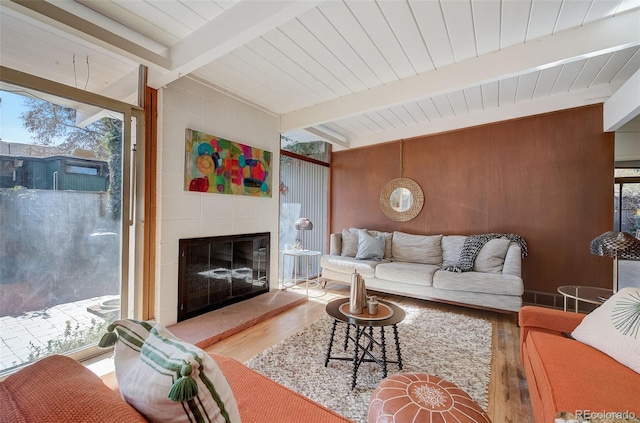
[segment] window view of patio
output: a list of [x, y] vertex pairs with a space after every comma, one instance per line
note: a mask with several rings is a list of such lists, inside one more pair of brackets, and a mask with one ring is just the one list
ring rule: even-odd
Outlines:
[[[627, 233], [640, 239], [640, 168], [617, 168], [615, 172], [614, 199], [614, 230]], [[640, 261], [630, 260], [620, 260], [619, 281], [621, 287], [630, 286], [640, 286]]]
[[72, 354], [96, 345], [109, 323], [120, 316], [120, 294], [122, 285], [123, 221], [129, 215], [123, 208], [123, 113], [100, 109], [98, 114], [95, 107], [14, 86], [3, 84], [0, 92], [2, 112], [0, 151], [0, 374], [11, 372], [28, 363], [51, 354]]
[[[299, 142], [284, 136], [281, 139], [282, 150], [280, 166], [280, 224], [279, 249], [280, 265], [284, 266], [283, 273], [284, 278], [294, 277], [294, 263], [292, 259], [282, 263], [282, 251], [297, 247], [302, 249], [325, 252], [327, 240], [327, 223], [329, 162], [330, 152], [328, 143], [321, 141]], [[297, 258], [299, 266], [309, 265], [309, 277], [316, 277], [319, 269], [319, 256], [308, 259]], [[308, 218], [312, 225], [311, 229], [305, 230], [296, 230], [296, 221], [301, 218]], [[306, 270], [298, 270], [296, 277], [307, 275]]]

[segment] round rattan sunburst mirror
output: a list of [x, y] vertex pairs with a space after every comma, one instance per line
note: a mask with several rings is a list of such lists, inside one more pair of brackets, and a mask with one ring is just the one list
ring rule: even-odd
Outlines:
[[411, 179], [405, 178], [396, 178], [389, 182], [383, 189], [380, 196], [380, 206], [385, 215], [395, 221], [401, 222], [408, 221], [416, 217], [422, 210], [424, 203], [424, 195], [422, 189], [416, 182]]

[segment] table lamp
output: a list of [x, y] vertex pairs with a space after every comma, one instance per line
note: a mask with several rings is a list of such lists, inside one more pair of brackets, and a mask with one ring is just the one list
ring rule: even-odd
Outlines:
[[612, 231], [608, 231], [593, 239], [590, 244], [590, 252], [595, 255], [614, 258], [614, 280], [613, 291], [615, 294], [618, 290], [619, 267], [618, 260], [620, 258], [625, 259], [640, 260], [640, 240], [627, 233]]
[[313, 223], [307, 218], [299, 218], [295, 223], [295, 228], [298, 230], [302, 231], [301, 238], [301, 248], [304, 248], [304, 231], [311, 230], [313, 229]]

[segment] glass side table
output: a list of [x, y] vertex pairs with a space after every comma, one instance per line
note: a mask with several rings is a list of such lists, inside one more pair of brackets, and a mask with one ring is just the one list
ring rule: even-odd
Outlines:
[[558, 292], [563, 295], [564, 303], [564, 311], [567, 311], [567, 299], [574, 299], [574, 310], [577, 314], [579, 307], [579, 302], [583, 302], [596, 305], [602, 305], [607, 299], [613, 295], [613, 291], [610, 289], [588, 286], [569, 285], [557, 287]]
[[[297, 250], [294, 249], [290, 250], [284, 250], [282, 253], [281, 284], [281, 288], [284, 289], [295, 286], [297, 282], [298, 272], [298, 258], [302, 257], [306, 259], [304, 260], [306, 271], [306, 293], [309, 297], [309, 259], [313, 257], [319, 258], [322, 254], [320, 251], [306, 250]], [[294, 261], [294, 274], [292, 284], [287, 284], [285, 278], [285, 261], [287, 257], [293, 257]]]

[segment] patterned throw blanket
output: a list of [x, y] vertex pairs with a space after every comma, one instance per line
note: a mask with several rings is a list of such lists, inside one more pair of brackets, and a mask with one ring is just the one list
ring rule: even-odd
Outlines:
[[522, 258], [525, 258], [528, 254], [528, 248], [526, 242], [520, 235], [514, 234], [505, 234], [492, 233], [488, 234], [471, 235], [467, 237], [462, 248], [460, 258], [458, 265], [444, 266], [439, 269], [458, 273], [472, 271], [476, 257], [484, 245], [489, 241], [496, 238], [506, 238], [520, 246]]

